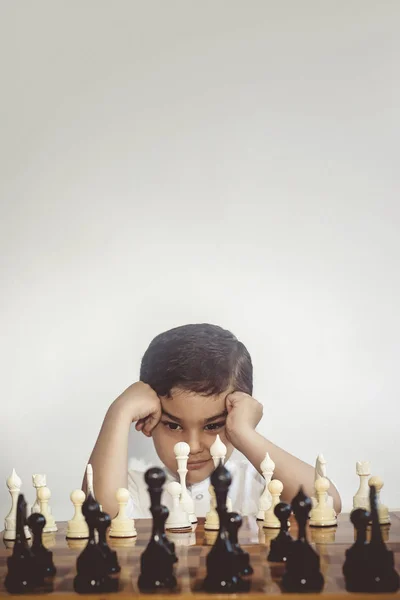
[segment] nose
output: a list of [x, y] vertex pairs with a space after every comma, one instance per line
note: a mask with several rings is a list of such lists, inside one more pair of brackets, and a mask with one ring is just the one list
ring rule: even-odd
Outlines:
[[200, 436], [198, 432], [194, 431], [189, 433], [189, 438], [187, 441], [190, 447], [190, 454], [193, 455], [200, 454], [204, 451], [205, 447], [202, 441], [201, 434]]

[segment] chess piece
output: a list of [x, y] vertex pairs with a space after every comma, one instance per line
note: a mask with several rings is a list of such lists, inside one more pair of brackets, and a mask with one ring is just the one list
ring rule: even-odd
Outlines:
[[383, 486], [383, 480], [377, 476], [369, 477], [368, 483], [369, 487], [374, 486], [376, 490], [377, 507], [379, 520], [380, 525], [386, 525], [390, 523], [389, 511], [387, 507], [381, 503], [380, 496], [380, 492]]
[[[11, 474], [6, 481], [6, 482], [11, 498], [11, 508], [5, 519], [5, 527], [3, 537], [4, 542], [16, 540], [16, 524], [17, 506], [18, 496], [19, 496], [22, 483], [14, 468]], [[25, 538], [30, 539], [31, 535], [28, 527], [25, 527]]]
[[214, 463], [214, 467], [217, 468], [221, 461], [223, 465], [226, 457], [227, 450], [226, 446], [220, 438], [219, 434], [217, 434], [216, 439], [210, 447], [210, 453]]
[[134, 519], [127, 516], [127, 506], [129, 499], [129, 491], [125, 488], [119, 488], [116, 493], [117, 503], [118, 501], [119, 509], [117, 516], [111, 521], [111, 528], [109, 534], [111, 538], [117, 538], [136, 537], [137, 535]]
[[94, 490], [93, 477], [93, 469], [91, 464], [89, 463], [86, 468], [86, 487], [88, 496], [90, 494], [95, 498]]
[[[316, 460], [315, 469], [314, 482], [314, 486], [315, 496], [311, 497], [313, 507], [317, 507], [316, 506], [318, 502], [316, 494], [315, 482], [322, 477], [327, 477], [326, 470], [326, 466], [327, 462], [322, 454], [319, 454]], [[332, 509], [334, 505], [333, 501], [333, 497], [327, 494], [326, 504]]]
[[216, 508], [216, 499], [214, 489], [211, 483], [208, 489], [210, 497], [210, 510], [207, 512], [204, 525], [204, 530], [215, 531], [219, 531], [219, 521], [218, 514]]
[[38, 494], [38, 489], [42, 487], [46, 487], [46, 475], [44, 474], [33, 474], [32, 476], [32, 480], [33, 486], [36, 490], [36, 494], [35, 501], [31, 509], [31, 513], [40, 513], [40, 504]]
[[335, 510], [328, 505], [328, 492], [330, 485], [329, 479], [321, 477], [315, 481], [315, 487], [317, 498], [317, 503], [315, 507], [313, 507], [310, 513], [310, 527], [331, 527], [337, 525], [337, 519]]
[[118, 562], [117, 553], [108, 546], [106, 536], [107, 530], [111, 524], [111, 517], [106, 513], [101, 510], [97, 516], [96, 525], [98, 533], [98, 545], [100, 549], [105, 560], [106, 571], [109, 575], [117, 573], [121, 570], [120, 566]]
[[37, 581], [34, 574], [33, 567], [33, 556], [28, 544], [25, 536], [26, 514], [26, 503], [22, 494], [19, 494], [16, 503], [16, 529], [15, 540], [12, 554], [7, 560], [7, 565], [8, 569], [4, 584], [9, 593], [24, 593], [32, 591]]
[[33, 542], [31, 548], [31, 552], [33, 556], [33, 573], [39, 584], [45, 579], [52, 577], [56, 574], [56, 569], [54, 565], [52, 552], [43, 545], [42, 534], [46, 523], [43, 515], [39, 513], [33, 512], [28, 518], [27, 522], [33, 534]]
[[[219, 519], [216, 507], [216, 499], [213, 486], [210, 484], [208, 491], [210, 495], [210, 510], [207, 512], [204, 527], [205, 530], [219, 530]], [[219, 434], [217, 434], [216, 439], [210, 447], [210, 453], [214, 463], [214, 467], [217, 468], [220, 463], [224, 464], [227, 451], [226, 445], [221, 441]], [[232, 512], [232, 501], [227, 497], [227, 511]]]
[[173, 542], [175, 546], [180, 547], [185, 547], [185, 548], [196, 545], [196, 535], [194, 530], [189, 534], [185, 532], [184, 533], [180, 532], [176, 532], [168, 531], [169, 540]]
[[86, 498], [85, 494], [82, 490], [78, 489], [71, 492], [70, 498], [74, 506], [74, 514], [71, 520], [69, 522], [68, 520], [66, 537], [68, 539], [87, 539], [89, 536], [89, 530], [85, 519], [82, 512], [82, 506]]
[[220, 530], [208, 530], [204, 529], [204, 544], [207, 546], [213, 546], [218, 536], [218, 531]]
[[190, 452], [190, 446], [185, 442], [178, 442], [174, 447], [174, 451], [178, 465], [178, 474], [180, 479], [181, 491], [180, 502], [188, 514], [191, 523], [197, 523], [197, 518], [194, 512], [194, 502], [188, 491], [186, 486], [187, 466], [188, 459]]
[[371, 521], [371, 539], [368, 545], [368, 570], [367, 568], [368, 577], [364, 579], [365, 590], [372, 593], [391, 592], [396, 592], [399, 588], [399, 576], [394, 567], [394, 556], [393, 551], [388, 550], [383, 540], [379, 519], [377, 503], [377, 491], [373, 483], [369, 489], [369, 498]]
[[[214, 463], [214, 468], [217, 468], [221, 462], [224, 466], [227, 452], [227, 448], [220, 438], [218, 433], [214, 442], [210, 447], [210, 453]], [[232, 512], [232, 502], [228, 495], [226, 502], [228, 512]]]
[[275, 515], [280, 523], [280, 530], [278, 536], [270, 541], [270, 550], [267, 559], [270, 562], [286, 562], [292, 546], [293, 540], [288, 531], [289, 527], [289, 518], [291, 514], [291, 505], [281, 502], [274, 507]]
[[280, 522], [276, 515], [274, 511], [275, 507], [280, 501], [280, 496], [283, 490], [283, 485], [281, 481], [274, 479], [268, 484], [268, 488], [272, 499], [270, 507], [265, 511], [265, 515], [263, 527], [265, 528], [280, 529]]
[[259, 505], [258, 509], [257, 520], [264, 521], [265, 517], [265, 511], [269, 509], [272, 502], [272, 498], [268, 488], [270, 482], [275, 468], [275, 464], [267, 452], [265, 457], [260, 466], [261, 471], [265, 481], [265, 487], [263, 492], [259, 500]]
[[370, 513], [364, 508], [355, 509], [351, 512], [350, 519], [356, 531], [356, 538], [355, 542], [345, 553], [345, 561], [342, 568], [346, 583], [346, 590], [351, 591], [360, 587], [363, 576], [364, 566], [367, 560], [367, 529], [370, 517]]
[[159, 525], [158, 530], [158, 534], [160, 539], [174, 557], [176, 563], [178, 560], [175, 553], [175, 545], [171, 538], [167, 537], [165, 530], [165, 524], [167, 520], [169, 513], [169, 509], [165, 506], [160, 504], [160, 505], [155, 506], [154, 510], [158, 520]]
[[298, 593], [307, 592], [318, 592], [322, 590], [324, 583], [324, 579], [320, 571], [320, 560], [318, 555], [307, 541], [306, 534], [306, 525], [312, 504], [311, 499], [305, 495], [301, 487], [298, 493], [292, 502], [292, 509], [298, 525], [298, 539], [293, 541], [286, 563], [286, 569], [282, 579], [282, 586], [285, 591]]
[[138, 582], [139, 589], [142, 591], [152, 591], [162, 589], [173, 589], [177, 583], [173, 570], [174, 564], [177, 560], [174, 550], [174, 544], [171, 542], [167, 542], [165, 534], [165, 522], [168, 515], [168, 510], [165, 506], [161, 505], [161, 496], [166, 477], [164, 471], [157, 467], [146, 470], [145, 476], [145, 480], [147, 484], [151, 502], [150, 510], [153, 517], [153, 522], [152, 531], [149, 543], [141, 556], [141, 570]]
[[204, 583], [205, 590], [209, 592], [217, 592], [234, 593], [248, 589], [248, 583], [243, 581], [239, 574], [239, 568], [237, 556], [229, 537], [228, 526], [228, 515], [226, 503], [228, 491], [231, 481], [231, 477], [229, 472], [223, 465], [221, 460], [220, 464], [214, 471], [211, 476], [211, 482], [214, 488], [216, 497], [217, 510], [220, 525], [217, 538], [206, 559], [207, 573]]
[[192, 527], [191, 522], [188, 514], [180, 502], [181, 486], [178, 482], [174, 481], [168, 483], [166, 487], [167, 492], [172, 496], [172, 501], [173, 505], [165, 524], [165, 529], [177, 532], [192, 532]]
[[[379, 521], [376, 488], [371, 484], [369, 500], [371, 510], [370, 514], [364, 509], [354, 510], [351, 514], [351, 520], [357, 529], [356, 541], [353, 546], [346, 551], [346, 558], [343, 568], [347, 590], [360, 593], [373, 593], [377, 594], [389, 592], [396, 592], [399, 588], [399, 576], [394, 567], [394, 557], [393, 552], [388, 550], [383, 540]], [[366, 531], [370, 516], [372, 521], [371, 536], [370, 542], [366, 543]]]
[[356, 473], [360, 478], [360, 482], [359, 487], [353, 499], [353, 509], [362, 508], [369, 511], [369, 492], [368, 479], [370, 476], [370, 463], [367, 461], [356, 462]]
[[118, 581], [109, 577], [107, 573], [107, 565], [100, 546], [96, 543], [95, 536], [95, 529], [100, 513], [100, 506], [89, 492], [82, 508], [82, 512], [86, 520], [89, 531], [89, 538], [86, 546], [77, 559], [77, 573], [74, 579], [74, 588], [77, 593], [105, 593], [111, 591], [116, 591], [118, 587]]
[[332, 544], [335, 542], [337, 530], [337, 524], [331, 527], [314, 527], [310, 528], [310, 536], [311, 542], [324, 548], [328, 544]]
[[238, 532], [242, 524], [242, 518], [237, 512], [229, 512], [228, 515], [227, 523], [229, 538], [231, 542], [233, 549], [237, 556], [238, 572], [240, 576], [247, 576], [253, 574], [253, 569], [250, 563], [250, 555], [242, 549], [238, 541]]
[[57, 531], [57, 526], [54, 518], [50, 511], [49, 502], [51, 496], [51, 492], [47, 486], [37, 488], [37, 494], [39, 502], [40, 509], [40, 513], [44, 516], [46, 524], [44, 528], [43, 533], [48, 533]]

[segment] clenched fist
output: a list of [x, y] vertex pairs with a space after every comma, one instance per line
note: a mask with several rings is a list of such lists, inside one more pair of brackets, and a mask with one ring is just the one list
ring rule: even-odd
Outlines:
[[226, 435], [234, 446], [236, 441], [245, 435], [253, 432], [263, 416], [263, 407], [261, 403], [248, 394], [241, 392], [233, 392], [226, 397], [226, 407], [228, 413], [226, 423]]

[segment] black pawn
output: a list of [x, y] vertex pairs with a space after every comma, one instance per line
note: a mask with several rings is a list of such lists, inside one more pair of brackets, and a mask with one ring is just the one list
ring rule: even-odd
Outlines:
[[306, 592], [317, 592], [322, 590], [324, 583], [324, 579], [320, 570], [320, 562], [318, 554], [316, 553], [306, 539], [306, 526], [312, 504], [310, 498], [305, 495], [301, 487], [298, 493], [292, 502], [292, 507], [294, 515], [298, 524], [298, 539], [292, 542], [291, 550], [287, 557], [286, 565], [286, 569], [282, 579], [282, 586], [286, 591], [299, 593]]
[[111, 519], [109, 515], [104, 512], [100, 512], [98, 515], [96, 524], [98, 532], [98, 545], [104, 558], [106, 566], [106, 571], [109, 575], [119, 573], [121, 568], [118, 562], [117, 553], [111, 549], [108, 545], [106, 537], [107, 531], [111, 524]]
[[394, 592], [399, 589], [399, 576], [394, 567], [394, 559], [393, 552], [388, 550], [383, 540], [379, 522], [375, 486], [370, 487], [370, 499], [372, 527], [370, 544], [366, 544], [366, 522], [369, 515], [366, 511], [354, 511], [350, 517], [356, 528], [357, 534], [355, 543], [346, 553], [346, 559], [343, 567], [346, 583], [346, 590], [362, 593], [377, 593]]
[[271, 541], [269, 554], [268, 555], [267, 560], [271, 562], [287, 562], [288, 556], [292, 547], [293, 540], [288, 531], [289, 526], [288, 524], [288, 520], [291, 514], [291, 505], [281, 502], [274, 507], [274, 513], [280, 522], [280, 531], [277, 537]]
[[8, 571], [5, 580], [5, 587], [9, 593], [23, 593], [32, 591], [37, 582], [34, 575], [33, 562], [34, 561], [32, 553], [29, 547], [25, 536], [24, 527], [26, 524], [26, 503], [22, 494], [19, 494], [17, 502], [16, 521], [16, 538], [13, 549], [13, 553], [7, 560]]
[[204, 583], [205, 590], [209, 592], [222, 593], [232, 593], [244, 591], [249, 588], [248, 582], [244, 582], [240, 577], [237, 559], [237, 555], [230, 539], [228, 528], [228, 514], [226, 504], [227, 496], [231, 481], [231, 476], [229, 472], [223, 465], [221, 460], [219, 465], [212, 474], [210, 479], [215, 491], [220, 528], [216, 540], [206, 559], [207, 573]]
[[53, 562], [53, 553], [43, 545], [42, 536], [46, 521], [45, 517], [39, 513], [33, 513], [28, 518], [27, 523], [33, 534], [33, 542], [31, 547], [31, 551], [33, 555], [34, 574], [39, 583], [48, 578], [53, 577], [56, 573], [56, 569]]
[[87, 545], [77, 559], [77, 574], [74, 580], [74, 588], [77, 593], [103, 593], [116, 590], [118, 586], [118, 580], [113, 580], [107, 575], [105, 559], [99, 546], [95, 540], [95, 530], [100, 511], [99, 505], [90, 492], [82, 506], [82, 511], [89, 529], [89, 537]]
[[228, 529], [230, 540], [232, 544], [234, 550], [237, 556], [237, 563], [238, 567], [239, 575], [243, 576], [247, 576], [253, 574], [253, 569], [250, 563], [250, 558], [249, 553], [245, 552], [241, 547], [238, 541], [238, 532], [242, 524], [242, 517], [238, 513], [234, 512], [230, 512], [228, 515]]
[[169, 511], [167, 507], [163, 505], [160, 505], [154, 509], [154, 513], [159, 520], [160, 524], [160, 538], [173, 556], [174, 558], [174, 562], [177, 562], [178, 560], [175, 553], [175, 546], [174, 542], [170, 541], [167, 536], [165, 530], [165, 524], [167, 519], [169, 515]]
[[159, 468], [155, 467], [146, 471], [145, 476], [145, 480], [147, 484], [151, 502], [150, 510], [153, 518], [153, 526], [150, 541], [141, 556], [141, 572], [138, 581], [139, 589], [143, 591], [152, 591], [160, 589], [173, 589], [177, 583], [173, 570], [174, 564], [177, 560], [174, 551], [174, 546], [167, 539], [165, 533], [165, 522], [168, 516], [169, 512], [166, 507], [161, 505], [161, 496], [166, 477], [164, 471]]
[[351, 591], [356, 590], [362, 586], [362, 580], [364, 576], [364, 569], [367, 562], [368, 549], [367, 540], [367, 529], [370, 518], [370, 513], [364, 509], [360, 508], [353, 511], [350, 516], [351, 522], [355, 528], [356, 532], [356, 538], [355, 542], [345, 553], [346, 558], [342, 568], [346, 583], [346, 590]]

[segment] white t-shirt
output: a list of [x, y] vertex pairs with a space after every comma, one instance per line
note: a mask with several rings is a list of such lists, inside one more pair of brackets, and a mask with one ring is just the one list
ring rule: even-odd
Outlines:
[[[229, 490], [229, 497], [232, 502], [233, 510], [244, 516], [257, 514], [259, 499], [266, 483], [263, 478], [248, 460], [235, 450], [225, 464], [232, 476], [232, 483]], [[152, 466], [161, 466], [165, 471], [167, 478], [166, 482], [177, 480], [177, 477], [159, 462], [153, 461], [151, 465], [146, 465], [139, 462], [131, 466], [128, 472], [128, 487], [130, 495], [127, 512], [130, 517], [135, 519], [144, 518], [151, 518], [150, 508], [150, 498], [144, 478], [145, 471]], [[186, 486], [194, 502], [196, 516], [204, 517], [210, 508], [210, 497], [208, 489], [210, 482], [209, 478], [201, 482]], [[172, 504], [172, 498], [164, 489], [161, 502], [171, 510]]]

